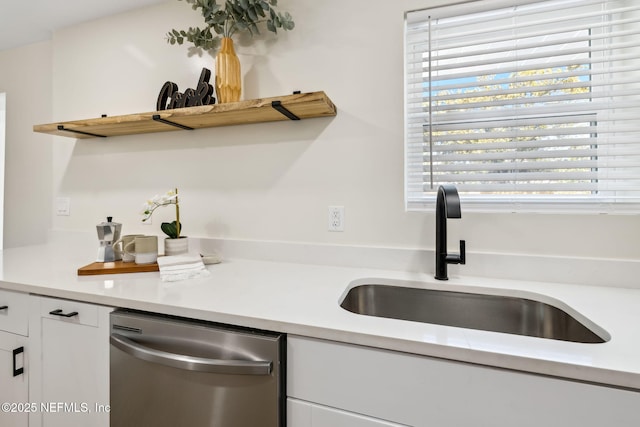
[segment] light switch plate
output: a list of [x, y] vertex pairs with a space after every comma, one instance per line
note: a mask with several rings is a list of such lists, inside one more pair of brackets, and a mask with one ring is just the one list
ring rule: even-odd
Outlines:
[[56, 205], [55, 207], [57, 216], [69, 216], [70, 214], [70, 198], [66, 197], [59, 197], [57, 198], [56, 199]]

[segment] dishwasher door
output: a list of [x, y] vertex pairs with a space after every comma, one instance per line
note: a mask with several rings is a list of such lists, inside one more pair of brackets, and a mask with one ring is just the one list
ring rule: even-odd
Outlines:
[[111, 313], [110, 360], [110, 415], [112, 427], [172, 427], [179, 426], [202, 427], [285, 427], [284, 357], [285, 351], [285, 335], [276, 333], [236, 328], [209, 323], [124, 310], [118, 310]]

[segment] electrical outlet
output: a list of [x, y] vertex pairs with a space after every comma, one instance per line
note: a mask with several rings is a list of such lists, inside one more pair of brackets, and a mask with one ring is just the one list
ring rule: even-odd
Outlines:
[[328, 206], [328, 231], [340, 232], [344, 231], [344, 206]]
[[60, 197], [56, 198], [56, 215], [59, 216], [69, 216], [70, 214], [70, 198], [64, 197]]

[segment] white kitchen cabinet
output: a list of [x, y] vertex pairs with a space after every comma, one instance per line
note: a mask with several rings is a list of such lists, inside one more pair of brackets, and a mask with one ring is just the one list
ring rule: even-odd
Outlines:
[[388, 422], [381, 420], [311, 403], [289, 398], [287, 402], [287, 421], [288, 427], [403, 427], [402, 425]]
[[[28, 426], [28, 409], [24, 406], [29, 402], [28, 387], [28, 369], [25, 365], [24, 351], [27, 338], [22, 336], [11, 334], [4, 332], [0, 332], [0, 403], [3, 405], [0, 411], [0, 426], [9, 427]], [[18, 350], [15, 354], [14, 350]]]
[[29, 368], [25, 356], [28, 349], [27, 343], [28, 327], [28, 295], [10, 291], [0, 290], [0, 402], [3, 406], [0, 412], [0, 426], [7, 427], [17, 427], [28, 426], [28, 409], [24, 406], [29, 402], [28, 387]]
[[31, 356], [36, 355], [32, 367], [30, 389], [30, 400], [41, 404], [41, 408], [30, 417], [30, 425], [47, 427], [64, 426], [105, 427], [109, 425], [109, 314], [113, 308], [72, 301], [45, 297], [33, 296], [30, 309], [30, 328]]
[[621, 427], [637, 427], [640, 423], [640, 393], [631, 391], [506, 370], [307, 338], [289, 336], [287, 342], [288, 349], [287, 390], [292, 418], [289, 427], [316, 427], [315, 423], [307, 421], [309, 409], [301, 410], [296, 401], [302, 401], [321, 406], [403, 425], [418, 427], [428, 426], [447, 427], [473, 426], [486, 427], [537, 427], [541, 425], [595, 427], [606, 425]]
[[4, 290], [0, 290], [0, 331], [3, 331], [23, 336], [28, 336], [29, 301], [29, 295], [23, 293]]

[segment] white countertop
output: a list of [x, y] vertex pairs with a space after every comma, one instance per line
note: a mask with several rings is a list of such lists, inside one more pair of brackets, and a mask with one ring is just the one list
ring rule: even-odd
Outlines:
[[[447, 282], [439, 282], [422, 273], [277, 262], [234, 258], [208, 267], [210, 277], [176, 282], [162, 282], [158, 272], [91, 276], [77, 276], [77, 269], [91, 262], [86, 250], [70, 250], [74, 245], [51, 244], [0, 251], [0, 288], [83, 301], [116, 307], [123, 307], [201, 319], [436, 357], [549, 375], [640, 390], [640, 290], [630, 289], [465, 277], [453, 278]], [[511, 295], [543, 294], [545, 303], [550, 298], [561, 301], [611, 334], [611, 341], [601, 344], [584, 344], [358, 315], [342, 309], [338, 304], [349, 285], [367, 282], [383, 283], [395, 280], [419, 282], [413, 285], [456, 290], [482, 288], [505, 289]]]

